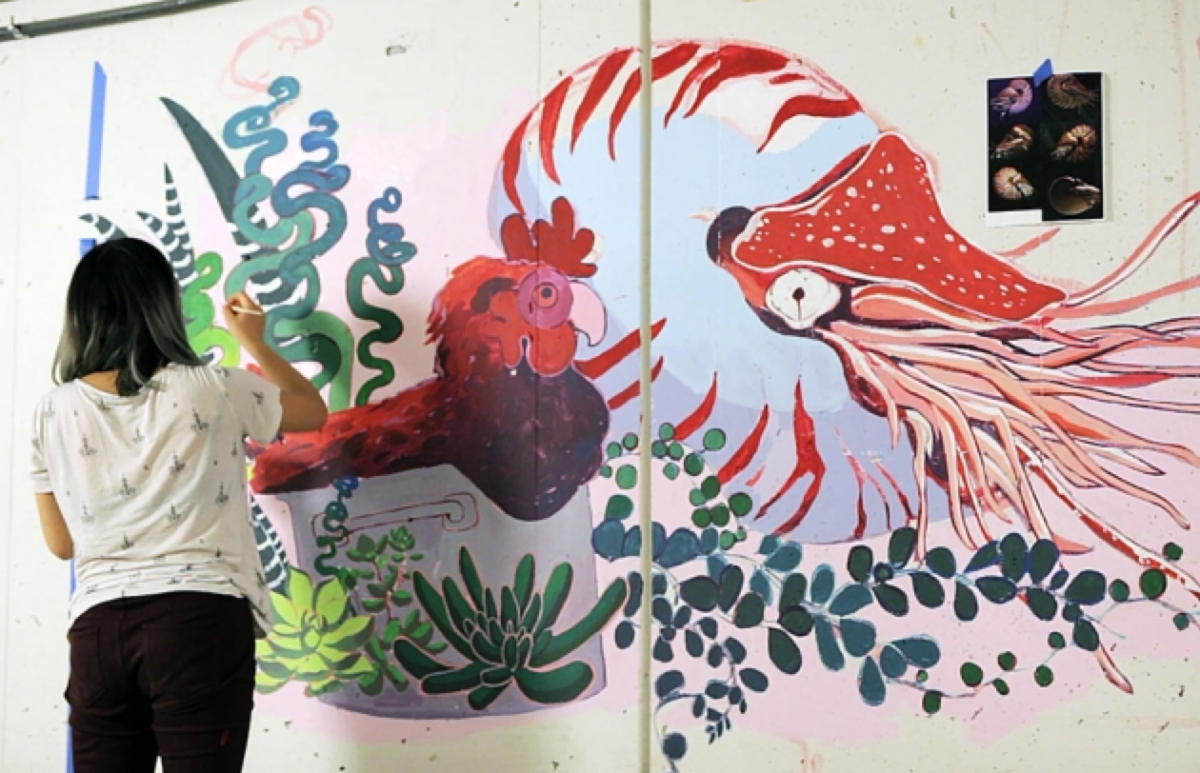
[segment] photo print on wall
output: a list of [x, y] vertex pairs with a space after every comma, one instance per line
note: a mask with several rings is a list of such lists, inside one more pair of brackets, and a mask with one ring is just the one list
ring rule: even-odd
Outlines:
[[1059, 73], [1040, 80], [1022, 77], [989, 79], [987, 88], [988, 106], [988, 226], [1033, 224], [1050, 222], [1103, 220], [1104, 216], [1104, 187], [1102, 73]]

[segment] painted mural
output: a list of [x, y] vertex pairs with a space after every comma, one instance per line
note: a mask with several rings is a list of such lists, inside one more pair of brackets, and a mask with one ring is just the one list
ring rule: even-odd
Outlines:
[[[212, 360], [238, 365], [240, 354], [214, 312], [226, 295], [246, 288], [265, 306], [271, 341], [324, 390], [333, 412], [328, 427], [253, 449], [254, 516], [279, 624], [260, 645], [259, 687], [266, 710], [302, 712], [301, 703], [348, 710], [370, 722], [446, 719], [449, 734], [478, 730], [461, 719], [542, 712], [583, 700], [627, 708], [636, 696], [633, 648], [650, 645], [654, 661], [655, 729], [666, 769], [679, 770], [744, 724], [793, 738], [865, 739], [898, 713], [975, 712], [1002, 704], [982, 735], [1003, 733], [1098, 679], [1131, 693], [1123, 658], [1195, 652], [1199, 588], [1182, 497], [1200, 465], [1186, 428], [1200, 409], [1194, 390], [1200, 318], [1124, 323], [1122, 315], [1199, 284], [1194, 278], [1122, 296], [1123, 288], [1200, 203], [1200, 193], [1177, 204], [1112, 273], [1098, 279], [1035, 276], [1018, 262], [1054, 233], [1004, 255], [968, 241], [943, 217], [927, 154], [802, 56], [749, 42], [659, 42], [653, 52], [653, 342], [639, 339], [638, 50], [621, 47], [579, 67], [494, 132], [505, 138], [481, 171], [491, 187], [452, 214], [491, 235], [490, 252], [452, 255], [429, 249], [407, 215], [424, 195], [449, 206], [444, 192], [385, 184], [365, 195], [340, 141], [336, 106], [306, 105], [300, 79], [279, 76], [221, 127], [204, 126], [175, 94], [160, 99], [203, 174], [219, 216], [198, 228], [183, 210], [170, 168], [165, 170], [165, 202], [127, 225], [95, 212], [83, 216], [105, 238], [133, 227], [155, 234], [176, 266], [193, 346]], [[651, 345], [655, 435], [638, 437], [638, 351]], [[637, 527], [639, 485], [653, 489], [653, 534]], [[427, 371], [397, 359], [397, 344], [422, 340]], [[405, 156], [411, 149], [375, 143], [355, 157]], [[638, 573], [637, 556], [649, 539], [653, 576]], [[641, 596], [652, 585], [651, 629], [642, 628]], [[652, 454], [653, 481], [638, 480], [638, 455]], [[797, 715], [798, 705], [825, 705], [821, 716]]]

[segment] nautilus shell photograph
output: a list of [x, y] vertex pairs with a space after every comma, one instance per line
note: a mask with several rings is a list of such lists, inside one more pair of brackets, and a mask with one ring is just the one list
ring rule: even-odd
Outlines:
[[1025, 78], [997, 78], [988, 80], [988, 223], [992, 225], [1014, 225], [1056, 221], [1097, 221], [1104, 218], [1104, 146], [1102, 128], [1102, 74], [1093, 72], [1047, 74]]

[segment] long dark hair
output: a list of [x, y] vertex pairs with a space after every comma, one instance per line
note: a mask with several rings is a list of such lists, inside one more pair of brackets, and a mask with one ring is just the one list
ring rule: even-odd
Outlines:
[[141, 391], [160, 368], [170, 363], [202, 365], [202, 361], [188, 343], [182, 312], [179, 287], [166, 256], [151, 244], [134, 238], [120, 238], [103, 243], [91, 249], [78, 263], [68, 289], [64, 327], [55, 358], [54, 374], [59, 384], [101, 371], [117, 371], [117, 390], [120, 395], [133, 395]]

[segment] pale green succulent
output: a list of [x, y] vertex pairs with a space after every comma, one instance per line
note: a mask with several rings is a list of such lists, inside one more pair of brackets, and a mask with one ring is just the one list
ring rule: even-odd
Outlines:
[[276, 619], [273, 631], [256, 645], [259, 664], [256, 687], [263, 693], [273, 692], [292, 680], [303, 681], [310, 696], [339, 690], [344, 683], [356, 681], [373, 673], [377, 667], [362, 652], [374, 633], [372, 616], [354, 614], [349, 604], [346, 589], [337, 578], [330, 578], [314, 588], [311, 578], [304, 571], [290, 567], [285, 594], [272, 593], [272, 604]]

